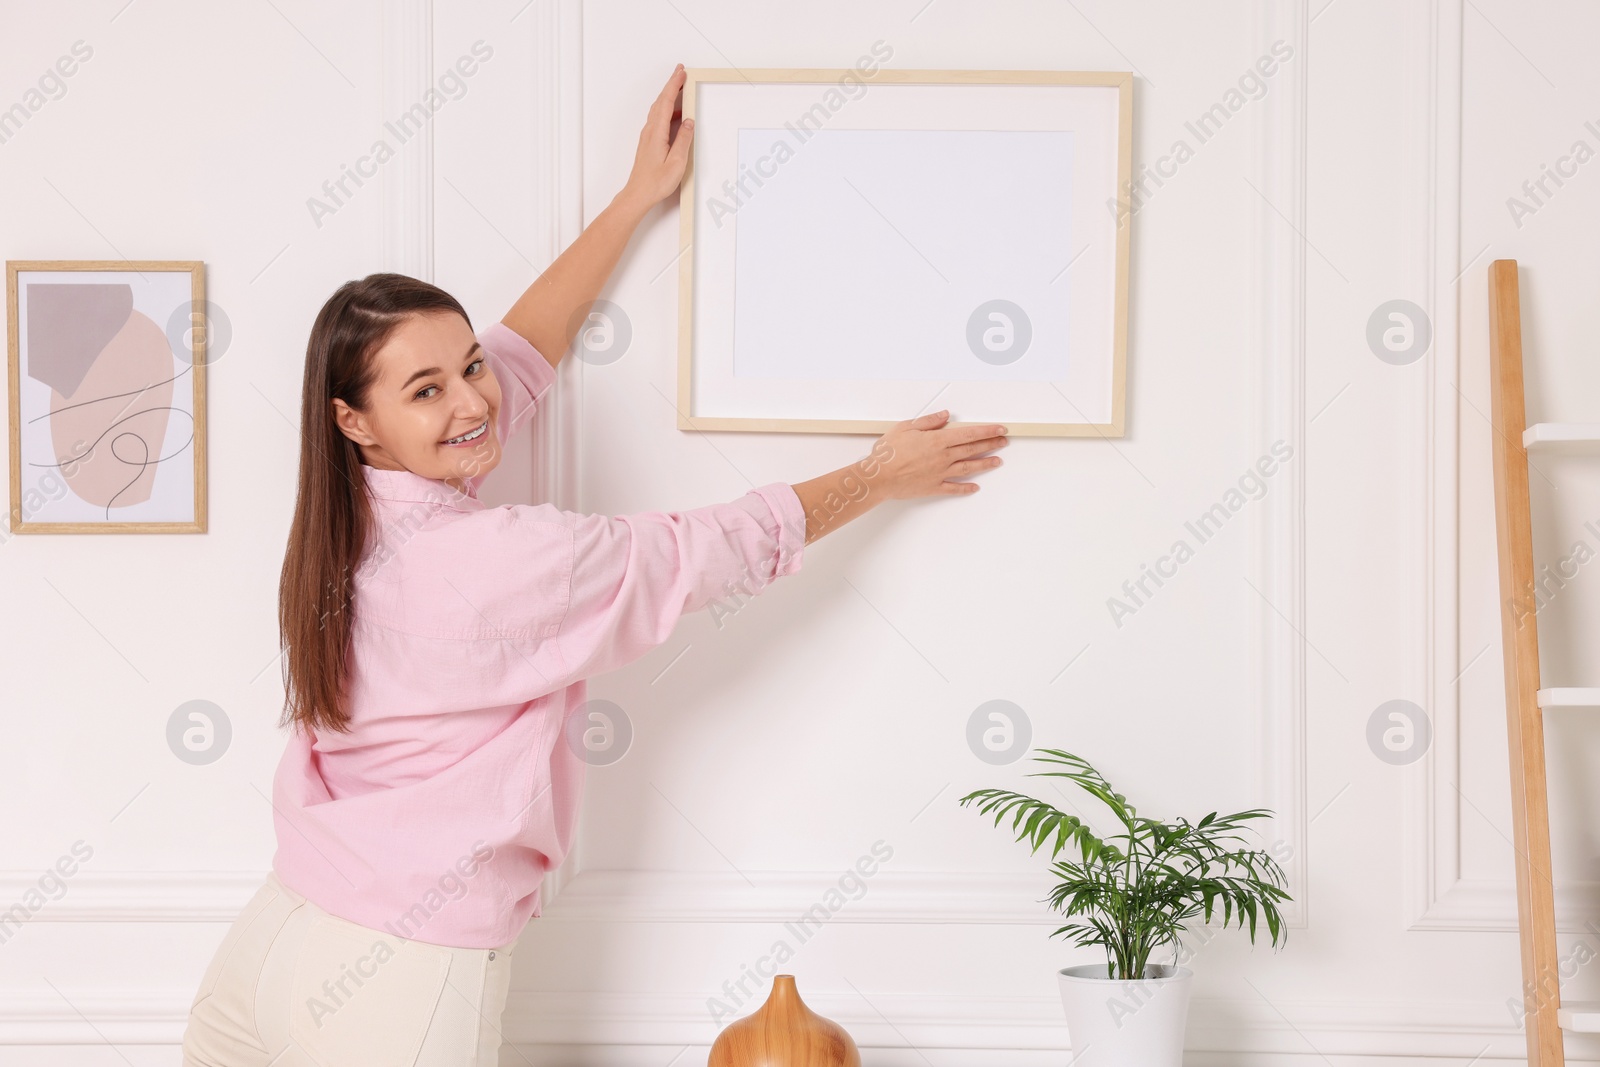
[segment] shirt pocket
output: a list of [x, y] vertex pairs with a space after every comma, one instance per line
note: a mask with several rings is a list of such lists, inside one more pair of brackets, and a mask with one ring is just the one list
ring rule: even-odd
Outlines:
[[330, 916], [320, 916], [310, 924], [291, 982], [290, 1038], [323, 1067], [412, 1067], [442, 994], [450, 966], [451, 950], [424, 942], [403, 940]]

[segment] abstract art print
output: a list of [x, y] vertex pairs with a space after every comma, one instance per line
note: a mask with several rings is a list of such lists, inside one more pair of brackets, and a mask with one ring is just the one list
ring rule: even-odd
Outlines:
[[206, 532], [204, 263], [196, 261], [12, 261], [7, 263], [10, 477], [10, 530], [14, 533]]

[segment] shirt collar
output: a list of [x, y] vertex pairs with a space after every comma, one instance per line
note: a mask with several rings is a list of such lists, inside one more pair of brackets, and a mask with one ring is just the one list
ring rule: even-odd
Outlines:
[[434, 504], [460, 511], [482, 510], [485, 506], [477, 497], [477, 486], [483, 477], [477, 476], [466, 480], [467, 492], [463, 494], [444, 480], [429, 478], [408, 470], [391, 470], [377, 468], [362, 462], [361, 466], [369, 492], [375, 498], [392, 501]]

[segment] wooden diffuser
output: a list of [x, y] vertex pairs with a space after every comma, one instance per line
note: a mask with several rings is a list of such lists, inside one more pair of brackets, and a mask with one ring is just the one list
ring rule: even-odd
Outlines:
[[780, 974], [775, 976], [771, 993], [760, 1009], [729, 1024], [718, 1036], [711, 1050], [707, 1067], [860, 1067], [861, 1060], [854, 1042], [841, 1026], [811, 1011], [800, 998], [792, 975]]

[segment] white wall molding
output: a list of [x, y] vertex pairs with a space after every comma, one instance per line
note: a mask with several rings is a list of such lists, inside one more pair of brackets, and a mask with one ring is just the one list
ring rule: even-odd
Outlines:
[[[1305, 1052], [1309, 1047], [1326, 1055], [1455, 1056], [1462, 1058], [1513, 1056], [1525, 1051], [1522, 1037], [1503, 1003], [1297, 999], [1270, 994], [1270, 1003], [1259, 996], [1212, 998], [1196, 996], [1190, 1004], [1186, 1049], [1234, 1052]], [[802, 988], [808, 1007], [845, 1027], [862, 1049], [982, 1049], [971, 1062], [989, 1063], [992, 1054], [1008, 1050], [1066, 1050], [1070, 1044], [1059, 997], [935, 996], [864, 991], [831, 993]], [[716, 1034], [705, 996], [674, 995], [563, 993], [513, 993], [507, 1004], [505, 1038], [513, 1043], [607, 1045], [710, 1045]], [[737, 1005], [740, 1015], [755, 1009], [760, 998]]]
[[[395, 157], [382, 168], [382, 270], [405, 274], [431, 283], [434, 279], [434, 136], [431, 122], [422, 122], [419, 129], [395, 151]], [[402, 115], [422, 100], [433, 85], [432, 52], [433, 0], [384, 0], [382, 11], [382, 112], [385, 117]]]
[[1295, 49], [1257, 111], [1252, 166], [1255, 272], [1252, 282], [1252, 348], [1255, 354], [1253, 457], [1269, 455], [1276, 441], [1293, 446], [1293, 458], [1281, 466], [1270, 491], [1259, 503], [1252, 522], [1251, 586], [1244, 594], [1253, 599], [1252, 665], [1261, 805], [1275, 811], [1273, 834], [1291, 849], [1281, 860], [1292, 899], [1282, 908], [1288, 926], [1303, 928], [1309, 923], [1308, 832], [1306, 803], [1305, 410], [1306, 113], [1308, 6], [1305, 0], [1269, 0], [1256, 4], [1254, 37], [1259, 55], [1267, 55], [1279, 39]]
[[1454, 394], [1460, 368], [1459, 275], [1462, 269], [1460, 244], [1462, 3], [1458, 0], [1438, 0], [1409, 10], [1404, 25], [1415, 61], [1407, 104], [1415, 150], [1404, 158], [1404, 192], [1415, 225], [1404, 241], [1406, 286], [1419, 298], [1433, 325], [1435, 340], [1426, 358], [1427, 378], [1416, 390], [1412, 440], [1404, 450], [1409, 495], [1420, 505], [1408, 524], [1415, 592], [1407, 660], [1417, 666], [1412, 684], [1434, 724], [1430, 752], [1408, 771], [1405, 796], [1407, 902], [1413, 930], [1508, 929], [1502, 904], [1515, 900], [1492, 883], [1461, 880], [1461, 800], [1450, 783], [1459, 779], [1460, 728], [1459, 565], [1458, 553], [1460, 448], [1458, 403]]
[[[62, 879], [66, 887], [59, 899], [47, 899], [22, 925], [40, 923], [93, 922], [232, 922], [266, 877], [267, 871], [107, 872], [81, 870], [70, 878]], [[0, 901], [6, 901], [9, 909], [20, 904], [26, 911], [30, 893], [41, 893], [39, 882], [42, 872], [0, 872]], [[0, 913], [0, 924], [5, 922], [6, 913]], [[7, 934], [15, 933], [12, 927], [3, 928]]]
[[1482, 929], [1493, 913], [1483, 910], [1492, 896], [1480, 885], [1469, 891], [1460, 881], [1460, 801], [1447, 782], [1458, 779], [1460, 737], [1458, 560], [1459, 498], [1459, 447], [1457, 405], [1453, 391], [1460, 365], [1459, 302], [1455, 276], [1460, 270], [1460, 194], [1461, 0], [1438, 0], [1409, 10], [1405, 28], [1415, 61], [1407, 102], [1415, 150], [1405, 157], [1406, 197], [1414, 227], [1404, 240], [1406, 280], [1434, 324], [1432, 349], [1426, 356], [1428, 375], [1415, 394], [1414, 440], [1404, 450], [1409, 494], [1420, 506], [1408, 526], [1413, 553], [1414, 593], [1407, 661], [1417, 665], [1411, 684], [1431, 718], [1433, 734], [1429, 753], [1408, 771], [1404, 801], [1407, 906], [1413, 929]]
[[[836, 885], [840, 872], [762, 871], [735, 873], [600, 870], [571, 875], [564, 889], [546, 904], [540, 921], [623, 922], [782, 922], [798, 919]], [[865, 881], [867, 891], [832, 914], [828, 922], [1021, 924], [1060, 925], [1060, 916], [1039, 902], [1049, 888], [1046, 874], [919, 873], [881, 870]], [[65, 895], [47, 902], [24, 923], [81, 922], [232, 922], [260, 885], [267, 872], [83, 872], [68, 881]], [[0, 875], [0, 900], [20, 901], [37, 884], [37, 875], [13, 874]]]
[[[524, 118], [519, 130], [531, 138], [534, 148], [533, 172], [530, 176], [535, 227], [534, 252], [540, 262], [552, 262], [583, 232], [584, 224], [582, 186], [582, 0], [533, 0], [513, 22], [533, 37], [534, 93], [532, 112]], [[575, 360], [564, 360], [559, 380], [533, 424], [534, 474], [533, 499], [549, 502], [568, 510], [578, 510], [580, 481], [575, 443], [582, 404], [581, 374], [571, 368]], [[552, 872], [546, 891], [560, 884], [561, 872]]]
[[[1414, 573], [1409, 608], [1413, 623], [1407, 659], [1417, 665], [1411, 691], [1421, 694], [1434, 730], [1428, 754], [1409, 768], [1404, 797], [1405, 891], [1410, 930], [1517, 932], [1514, 872], [1508, 867], [1504, 879], [1466, 879], [1462, 877], [1461, 677], [1466, 667], [1460, 646], [1460, 420], [1461, 286], [1465, 272], [1485, 267], [1493, 252], [1471, 248], [1465, 262], [1461, 242], [1463, 0], [1437, 0], [1404, 11], [1404, 26], [1418, 61], [1410, 65], [1414, 81], [1409, 96], [1415, 151], [1404, 160], [1403, 193], [1416, 226], [1403, 240], [1406, 283], [1428, 314], [1434, 331], [1425, 380], [1417, 386], [1415, 438], [1404, 451], [1411, 495], [1420, 505], [1408, 524]], [[1600, 919], [1594, 902], [1600, 882], [1567, 882], [1556, 887], [1557, 926], [1563, 932], [1588, 932]], [[1481, 655], [1499, 658], [1498, 626], [1494, 646]]]
[[[546, 906], [539, 921], [618, 922], [796, 922], [831, 889], [838, 890], [839, 872], [682, 872], [602, 870], [577, 873], [561, 893]], [[1063, 918], [1041, 902], [1050, 888], [1046, 871], [1034, 875], [879, 871], [863, 881], [866, 890], [828, 915], [827, 923], [937, 923], [1062, 925]]]
[[[1502, 1003], [1279, 998], [1262, 996], [1193, 999], [1185, 1043], [1188, 1051], [1245, 1054], [1318, 1052], [1318, 1062], [1358, 1056], [1436, 1056], [1478, 1061], [1517, 1058], [1523, 1039]], [[866, 992], [866, 996], [803, 989], [808, 1006], [845, 1027], [863, 1050], [982, 1050], [982, 1063], [999, 1065], [1028, 1050], [1066, 1051], [1068, 1037], [1058, 997], [943, 996]], [[584, 1062], [615, 1063], [607, 1054], [638, 1046], [708, 1047], [717, 1033], [704, 994], [592, 993], [511, 992], [502, 1026], [505, 1041], [534, 1050], [541, 1046], [567, 1045], [583, 1048]], [[179, 1045], [193, 990], [138, 991], [66, 988], [8, 995], [0, 1006], [0, 1046]], [[734, 1007], [742, 1015], [759, 1001], [749, 999]], [[550, 1062], [536, 1053], [532, 1062]]]

